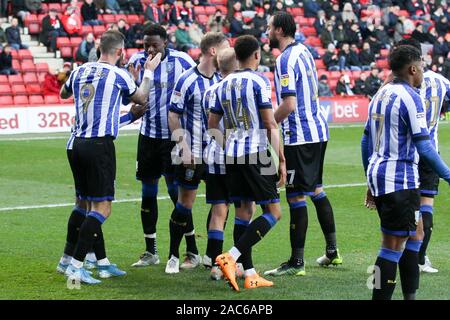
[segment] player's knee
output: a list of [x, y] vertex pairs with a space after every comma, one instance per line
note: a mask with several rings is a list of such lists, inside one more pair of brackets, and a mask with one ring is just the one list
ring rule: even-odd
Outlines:
[[158, 193], [158, 184], [148, 183], [144, 183], [143, 181], [142, 186], [142, 197], [156, 197]]
[[314, 192], [314, 196], [317, 196], [321, 194], [322, 193], [326, 195], [322, 186], [318, 187], [317, 186]]
[[86, 211], [90, 210], [89, 209], [89, 202], [86, 200], [84, 200], [77, 198], [75, 203], [77, 207]]

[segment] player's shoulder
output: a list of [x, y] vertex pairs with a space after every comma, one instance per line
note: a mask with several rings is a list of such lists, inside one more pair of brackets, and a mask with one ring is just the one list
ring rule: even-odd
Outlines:
[[286, 47], [284, 51], [279, 55], [278, 59], [282, 62], [287, 63], [291, 63], [295, 62], [298, 57], [304, 52], [309, 50], [302, 43], [298, 42], [294, 42]]
[[141, 59], [145, 57], [145, 55], [146, 55], [144, 50], [140, 51], [139, 51], [135, 53], [130, 57], [129, 62], [130, 63], [134, 64], [135, 62], [140, 60]]
[[196, 68], [196, 66], [192, 67], [183, 71], [180, 76], [178, 81], [184, 82], [191, 78], [191, 81], [194, 77], [198, 76]]
[[431, 70], [427, 70], [424, 74], [424, 80], [436, 80], [436, 79], [441, 81], [442, 82], [446, 84], [450, 84], [450, 80], [446, 78], [442, 75], [438, 73]]

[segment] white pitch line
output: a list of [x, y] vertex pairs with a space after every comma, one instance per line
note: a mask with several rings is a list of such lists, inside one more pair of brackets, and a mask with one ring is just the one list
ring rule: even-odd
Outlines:
[[[52, 136], [30, 137], [4, 138], [0, 138], [0, 142], [17, 141], [26, 141], [31, 140], [29, 141], [42, 140], [68, 140], [70, 136], [70, 133], [66, 134], [68, 135], [62, 136]], [[119, 139], [122, 136], [137, 136], [137, 132], [135, 133], [124, 133], [119, 135]]]
[[[50, 208], [65, 207], [69, 207], [74, 205], [74, 203], [60, 203], [58, 204], [52, 204], [36, 205], [24, 206], [8, 207], [0, 208], [0, 212], [5, 211], [27, 210], [34, 209]], [[368, 183], [353, 183], [349, 184], [343, 184], [331, 185], [325, 186], [325, 189], [334, 188], [342, 188], [357, 187], [366, 186]], [[114, 203], [125, 203], [132, 202], [141, 201], [141, 198], [134, 198], [130, 199], [123, 199], [115, 200]], [[171, 198], [168, 196], [159, 196], [157, 200], [167, 200]], [[205, 194], [198, 194], [197, 197], [202, 198], [206, 196]], [[284, 189], [281, 190], [284, 191]]]

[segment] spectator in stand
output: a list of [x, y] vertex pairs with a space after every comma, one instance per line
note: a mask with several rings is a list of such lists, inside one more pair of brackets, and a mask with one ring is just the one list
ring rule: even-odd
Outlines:
[[365, 95], [366, 93], [366, 86], [367, 74], [365, 73], [361, 73], [359, 78], [355, 80], [355, 84], [353, 88], [353, 91], [355, 95]]
[[123, 12], [120, 7], [117, 0], [106, 0], [106, 6], [105, 12], [109, 14], [116, 14], [123, 13]]
[[442, 73], [443, 76], [450, 80], [450, 52], [447, 56], [447, 60], [446, 58], [443, 68]]
[[42, 91], [44, 96], [59, 96], [61, 85], [63, 85], [58, 82], [58, 78], [55, 71], [51, 71], [47, 72], [44, 78], [44, 81], [42, 85]]
[[444, 56], [437, 56], [434, 60], [430, 69], [435, 72], [440, 73], [442, 73], [444, 68], [445, 62]]
[[77, 51], [76, 56], [76, 60], [79, 61], [84, 62], [82, 63], [88, 62], [89, 58], [89, 54], [91, 50], [91, 49], [95, 47], [95, 39], [93, 34], [92, 33], [88, 33], [85, 38], [80, 44]]
[[232, 1], [228, 1], [229, 4], [231, 4], [231, 8], [229, 10], [228, 8], [227, 19], [229, 21], [231, 21], [235, 14], [235, 13], [239, 12], [242, 13], [242, 6], [241, 2], [238, 1], [233, 3]]
[[429, 14], [424, 14], [426, 15], [422, 16], [420, 20], [424, 30], [430, 30], [428, 29], [434, 25], [434, 23], [431, 19], [431, 15]]
[[187, 30], [186, 29], [186, 25], [184, 21], [180, 20], [178, 24], [177, 30], [175, 32], [176, 41], [177, 45], [177, 49], [186, 52], [190, 49], [197, 47], [192, 43], [192, 40], [189, 35]]
[[257, 30], [258, 34], [257, 38], [259, 39], [260, 38], [264, 35], [267, 29], [267, 17], [266, 17], [264, 9], [260, 8], [258, 8], [256, 12], [257, 12], [253, 20], [255, 30]]
[[305, 0], [303, 1], [304, 13], [305, 17], [317, 17], [318, 15], [319, 10], [321, 10], [320, 4], [315, 0]]
[[353, 9], [351, 3], [347, 2], [346, 2], [343, 7], [342, 16], [342, 21], [344, 24], [348, 22], [351, 23], [356, 23], [358, 22], [358, 18], [353, 11]]
[[177, 25], [178, 21], [176, 11], [175, 5], [173, 0], [166, 0], [164, 2], [162, 11], [163, 17], [161, 22], [166, 22], [170, 25]]
[[85, 0], [81, 8], [81, 13], [83, 20], [83, 25], [88, 25], [92, 26], [99, 25], [103, 25], [103, 22], [99, 20], [98, 19], [97, 9], [95, 5], [92, 0]]
[[144, 16], [145, 21], [148, 21], [152, 23], [160, 23], [163, 15], [161, 10], [157, 4], [158, 3], [150, 3], [146, 8], [144, 15]]
[[441, 56], [446, 57], [450, 50], [448, 43], [446, 41], [445, 43], [444, 37], [440, 36], [439, 36], [433, 47], [433, 55], [437, 56]]
[[130, 45], [131, 48], [143, 48], [144, 26], [141, 24], [134, 24], [128, 31], [128, 35], [127, 40]]
[[350, 86], [350, 80], [348, 75], [344, 74], [342, 74], [337, 83], [336, 88], [335, 90], [337, 95], [344, 96], [352, 96], [355, 94], [354, 93]]
[[211, 32], [223, 32], [223, 29], [226, 23], [222, 11], [219, 9], [217, 9], [214, 15], [210, 16], [207, 23], [207, 30]]
[[7, 38], [5, 33], [3, 29], [0, 26], [0, 49], [4, 47], [3, 46], [7, 43]]
[[373, 67], [371, 71], [369, 76], [367, 78], [365, 83], [366, 87], [366, 93], [369, 97], [373, 97], [381, 86], [383, 82], [382, 81], [379, 77], [379, 70], [377, 67]]
[[60, 85], [62, 85], [66, 83], [66, 82], [69, 78], [72, 71], [72, 65], [70, 62], [66, 62], [63, 64], [63, 68], [59, 71], [57, 75], [57, 79]]
[[65, 32], [71, 36], [76, 36], [81, 35], [82, 27], [82, 23], [80, 17], [76, 13], [75, 7], [68, 6], [66, 10], [65, 14], [62, 16], [61, 21], [64, 28]]
[[[323, 32], [322, 31], [326, 29], [327, 23], [325, 12], [324, 10], [319, 10], [316, 18], [313, 25], [315, 29], [317, 34], [319, 35]], [[325, 45], [324, 47], [326, 47]]]
[[126, 14], [130, 13], [131, 9], [130, 5], [130, 1], [128, 0], [117, 0], [117, 2], [120, 8], [120, 11]]
[[344, 43], [339, 53], [339, 67], [341, 71], [346, 70], [356, 71], [360, 71], [361, 70], [360, 61], [359, 63], [358, 53], [355, 52], [350, 50], [350, 46], [348, 43]]
[[435, 27], [438, 34], [438, 35], [443, 36], [445, 36], [449, 31], [450, 33], [450, 26], [449, 21], [446, 16], [442, 15], [436, 23]]
[[385, 30], [385, 27], [381, 24], [377, 25], [376, 24], [375, 34], [376, 38], [381, 42], [383, 48], [390, 49], [391, 45], [392, 42], [387, 33]]
[[130, 14], [135, 14], [140, 15], [144, 13], [144, 10], [142, 5], [141, 0], [129, 0], [129, 10]]
[[261, 64], [269, 69], [269, 71], [273, 72], [275, 68], [276, 60], [276, 59], [272, 52], [269, 44], [268, 43], [264, 43], [262, 46], [261, 55]]
[[321, 32], [320, 37], [321, 42], [324, 48], [328, 48], [329, 44], [331, 44], [336, 45], [337, 43], [335, 36], [334, 28], [332, 23], [327, 23], [326, 28]]
[[8, 44], [14, 49], [17, 50], [22, 49], [26, 49], [29, 47], [26, 45], [22, 44], [20, 33], [20, 29], [18, 25], [18, 19], [14, 17], [11, 21], [11, 26], [6, 29], [6, 35]]
[[329, 97], [333, 96], [333, 94], [328, 84], [328, 79], [326, 75], [324, 74], [320, 76], [320, 80], [318, 84], [318, 93], [319, 97]]
[[336, 48], [334, 44], [330, 43], [327, 48], [327, 50], [323, 57], [323, 60], [325, 65], [329, 71], [336, 71], [340, 70], [339, 65], [339, 58], [336, 52]]
[[345, 35], [345, 42], [358, 45], [362, 42], [362, 38], [361, 33], [359, 27], [357, 23], [355, 23], [351, 25], [349, 29], [346, 30]]
[[340, 22], [339, 21], [333, 31], [335, 42], [336, 47], [340, 48], [345, 41], [346, 37], [346, 33], [344, 27], [344, 25]]
[[197, 47], [199, 47], [202, 37], [203, 39], [204, 33], [200, 25], [197, 21], [195, 21], [189, 26], [188, 30], [189, 36], [191, 39], [193, 44]]
[[14, 75], [19, 73], [12, 67], [12, 60], [11, 47], [8, 45], [6, 45], [0, 54], [0, 74], [3, 75]]
[[3, 22], [7, 22], [8, 14], [8, 0], [0, 0], [0, 23]]
[[185, 0], [184, 6], [181, 7], [179, 11], [180, 17], [188, 25], [192, 24], [195, 20], [195, 13], [192, 6], [192, 2], [188, 0], [186, 2]]
[[12, 12], [13, 16], [20, 18], [22, 25], [28, 15], [30, 15], [30, 12], [26, 5], [26, 0], [13, 0], [11, 1], [12, 7]]
[[97, 9], [97, 12], [100, 14], [104, 14], [106, 9], [106, 0], [94, 0], [94, 3]]
[[411, 38], [412, 38], [420, 42], [421, 43], [429, 43], [430, 41], [429, 35], [428, 34], [424, 32], [423, 26], [420, 24], [418, 24], [415, 29], [413, 33], [411, 34]]
[[364, 70], [370, 70], [371, 68], [371, 64], [375, 62], [375, 56], [371, 50], [370, 45], [368, 42], [364, 42], [363, 45], [361, 52], [359, 54], [359, 58], [361, 65], [361, 69]]
[[243, 21], [242, 14], [241, 12], [236, 12], [234, 15], [234, 16], [231, 21], [230, 28], [230, 32], [232, 36], [233, 37], [237, 37], [243, 34], [244, 32], [244, 25]]
[[63, 30], [61, 21], [58, 17], [56, 9], [51, 9], [46, 17], [43, 18], [42, 25], [42, 29], [40, 35], [39, 41], [49, 48], [47, 49], [51, 52], [54, 52], [56, 49], [56, 41], [57, 37], [67, 36], [67, 33]]
[[403, 16], [399, 16], [397, 24], [395, 25], [394, 36], [394, 42], [398, 42], [402, 40], [403, 40], [404, 36], [406, 33], [405, 29], [404, 22], [406, 19], [407, 18]]
[[366, 41], [369, 43], [371, 49], [375, 56], [375, 58], [378, 58], [380, 54], [380, 52], [382, 48], [382, 44], [377, 38], [375, 34], [376, 33], [371, 33]]
[[131, 43], [129, 41], [129, 32], [128, 30], [126, 21], [124, 19], [120, 19], [117, 23], [118, 31], [120, 31], [124, 37], [125, 39], [125, 48], [131, 48], [133, 47]]
[[334, 3], [331, 8], [331, 9], [328, 14], [330, 20], [333, 15], [335, 18], [335, 22], [338, 23], [342, 23], [342, 15], [341, 11], [339, 7], [339, 4], [335, 3]]
[[98, 61], [99, 53], [100, 38], [99, 38], [95, 40], [95, 44], [94, 48], [91, 49], [89, 53], [88, 62], [94, 62]]

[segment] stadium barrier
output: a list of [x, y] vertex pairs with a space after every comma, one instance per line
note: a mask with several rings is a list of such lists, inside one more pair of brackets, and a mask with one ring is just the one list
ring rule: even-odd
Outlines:
[[[74, 120], [74, 106], [65, 104], [67, 105], [43, 105], [21, 106], [0, 106], [0, 134], [40, 133], [69, 132]], [[345, 123], [364, 122], [367, 118], [369, 100], [365, 97], [321, 97], [320, 101], [323, 111], [327, 116], [329, 123]], [[140, 129], [140, 120], [135, 122], [122, 128], [122, 130]], [[126, 114], [130, 108], [126, 106], [121, 106], [121, 113]]]

